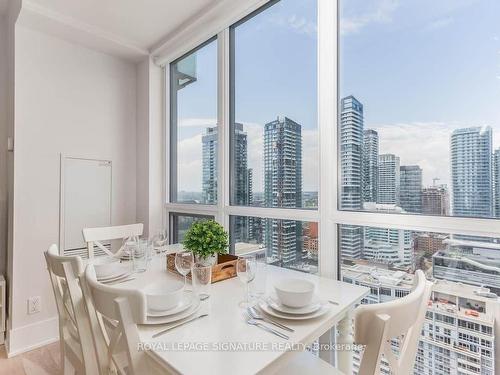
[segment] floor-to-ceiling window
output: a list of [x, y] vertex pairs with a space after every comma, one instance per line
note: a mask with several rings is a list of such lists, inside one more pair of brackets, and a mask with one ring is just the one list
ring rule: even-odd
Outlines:
[[215, 34], [207, 36], [205, 43], [174, 58], [167, 64], [169, 137], [166, 216], [178, 233], [170, 237], [180, 241], [183, 228], [198, 217], [213, 217], [228, 229], [234, 254], [263, 253], [271, 264], [335, 277], [372, 288], [364, 303], [377, 303], [402, 297], [410, 292], [415, 270], [422, 269], [429, 279], [437, 281], [429, 307], [416, 364], [416, 374], [495, 373], [500, 365], [495, 365], [496, 338], [500, 319], [499, 291], [500, 283], [500, 206], [500, 111], [497, 104], [500, 98], [500, 28], [497, 21], [498, 4], [491, 1], [432, 2], [371, 0], [283, 0], [270, 2]]
[[370, 287], [372, 292], [363, 303], [379, 303], [402, 297], [410, 291], [415, 270], [420, 269], [436, 283], [428, 309], [415, 367], [415, 374], [493, 374], [500, 370], [495, 364], [495, 329], [500, 322], [500, 226], [494, 218], [500, 217], [500, 108], [496, 104], [500, 99], [500, 27], [498, 21], [499, 4], [491, 1], [370, 1], [339, 0], [338, 64], [338, 132], [339, 186], [338, 209], [344, 211], [338, 229], [342, 280]]
[[[318, 272], [318, 224], [319, 148], [317, 105], [317, 1], [282, 0], [270, 2], [233, 24], [225, 31], [170, 64], [169, 84], [170, 88], [170, 200], [167, 208], [173, 211], [214, 216], [230, 230], [231, 249], [236, 255], [259, 251], [266, 256], [268, 263], [307, 272]], [[217, 81], [221, 86], [218, 92], [227, 93], [228, 101], [224, 103], [224, 94], [217, 96]], [[220, 64], [217, 72], [217, 57], [227, 63], [227, 70]], [[217, 112], [217, 98], [222, 109]], [[217, 44], [228, 48], [220, 48], [217, 56]]]

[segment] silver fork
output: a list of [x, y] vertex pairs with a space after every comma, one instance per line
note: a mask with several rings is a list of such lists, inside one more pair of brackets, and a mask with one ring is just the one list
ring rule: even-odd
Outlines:
[[248, 307], [247, 310], [250, 317], [256, 320], [261, 320], [265, 322], [269, 323], [277, 327], [287, 331], [290, 332], [294, 332], [294, 329], [275, 321], [260, 314], [258, 310], [254, 307]]
[[247, 315], [248, 318], [246, 322], [250, 325], [256, 326], [268, 332], [285, 339], [288, 340], [289, 338], [290, 337], [278, 331], [266, 326], [265, 325], [260, 323], [256, 320]]

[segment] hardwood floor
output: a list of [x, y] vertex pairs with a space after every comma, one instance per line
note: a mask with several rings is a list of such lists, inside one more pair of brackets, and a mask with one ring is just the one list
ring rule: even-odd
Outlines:
[[0, 347], [0, 375], [53, 375], [60, 374], [60, 356], [59, 343], [57, 342], [11, 358], [7, 358], [4, 345]]

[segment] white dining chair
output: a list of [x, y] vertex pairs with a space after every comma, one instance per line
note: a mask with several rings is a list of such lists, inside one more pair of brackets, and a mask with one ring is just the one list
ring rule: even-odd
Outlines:
[[[147, 311], [146, 295], [137, 289], [124, 289], [98, 283], [93, 265], [88, 265], [81, 279], [94, 345], [101, 375], [107, 375], [116, 371], [121, 374], [138, 375], [153, 373], [144, 352], [138, 350], [139, 338], [137, 323], [145, 322]], [[101, 323], [100, 316], [102, 317], [105, 324]]]
[[[354, 342], [359, 345], [365, 345], [358, 373], [360, 375], [380, 375], [380, 366], [382, 358], [386, 360], [393, 374], [408, 374], [412, 373], [418, 345], [433, 284], [427, 280], [423, 271], [417, 270], [415, 277], [416, 282], [413, 291], [406, 296], [399, 299], [383, 303], [359, 306], [355, 311], [354, 321], [355, 333]], [[399, 341], [398, 356], [393, 351], [391, 343], [394, 339]]]
[[82, 231], [84, 239], [87, 245], [89, 259], [94, 257], [94, 248], [97, 247], [109, 256], [119, 256], [124, 247], [120, 249], [115, 253], [111, 252], [101, 241], [107, 241], [132, 238], [141, 236], [143, 233], [143, 223], [135, 223], [137, 224], [132, 224], [106, 227], [84, 228]]
[[56, 303], [59, 319], [59, 326], [61, 361], [63, 368], [63, 374], [75, 373], [89, 375], [98, 375], [98, 371], [92, 337], [83, 299], [82, 291], [79, 285], [79, 275], [83, 274], [83, 264], [80, 256], [59, 256], [58, 246], [54, 244], [44, 253]]

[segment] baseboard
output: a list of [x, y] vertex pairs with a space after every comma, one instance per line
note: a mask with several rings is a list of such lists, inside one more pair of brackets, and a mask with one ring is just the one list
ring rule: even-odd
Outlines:
[[9, 358], [38, 348], [55, 342], [59, 340], [59, 336], [58, 317], [55, 317], [13, 329], [8, 332], [6, 343], [6, 347], [7, 355]]

